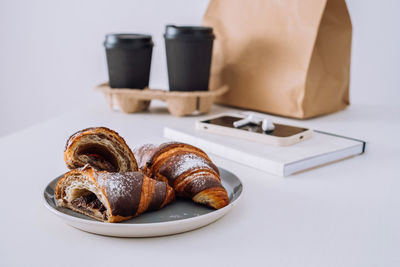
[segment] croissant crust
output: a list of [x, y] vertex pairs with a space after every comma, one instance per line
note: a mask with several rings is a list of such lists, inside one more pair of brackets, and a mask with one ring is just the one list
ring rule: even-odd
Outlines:
[[217, 209], [221, 208], [229, 204], [229, 198], [226, 191], [222, 185], [218, 168], [212, 162], [206, 153], [197, 147], [187, 144], [174, 142], [170, 142], [159, 145], [146, 144], [134, 151], [139, 167], [145, 174], [155, 179], [167, 182], [173, 187], [177, 195], [189, 198], [198, 203], [204, 204]]
[[88, 128], [77, 132], [70, 137], [67, 142], [64, 153], [64, 159], [69, 169], [73, 169], [85, 166], [87, 163], [98, 170], [104, 170], [112, 172], [120, 172], [137, 171], [138, 169], [135, 157], [133, 153], [124, 140], [118, 133], [110, 129], [103, 127], [97, 127], [93, 128]]
[[81, 169], [76, 169], [68, 172], [58, 180], [55, 190], [55, 197], [59, 206], [66, 207], [101, 221], [108, 222], [118, 222], [130, 219], [146, 211], [159, 209], [171, 202], [174, 198], [174, 192], [172, 188], [163, 182], [152, 179], [140, 172], [113, 173], [102, 171], [97, 171], [88, 165]]

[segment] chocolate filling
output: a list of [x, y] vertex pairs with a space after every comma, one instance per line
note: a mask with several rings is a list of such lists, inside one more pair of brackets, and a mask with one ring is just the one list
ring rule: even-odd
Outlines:
[[85, 155], [88, 157], [89, 161], [88, 163], [98, 170], [103, 170], [111, 172], [117, 172], [118, 170], [118, 166], [117, 159], [104, 147], [100, 145], [93, 144], [89, 144], [91, 145], [82, 146], [78, 152], [79, 155]]
[[98, 210], [102, 215], [102, 219], [106, 220], [107, 218], [106, 208], [104, 206], [94, 193], [90, 193], [90, 194], [83, 195], [71, 201], [71, 204], [76, 208], [87, 214], [94, 214], [94, 210]]

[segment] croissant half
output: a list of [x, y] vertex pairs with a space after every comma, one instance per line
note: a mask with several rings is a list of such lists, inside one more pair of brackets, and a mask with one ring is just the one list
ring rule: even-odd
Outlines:
[[103, 170], [113, 172], [120, 172], [137, 171], [138, 169], [136, 161], [133, 153], [126, 143], [123, 138], [114, 131], [104, 127], [97, 127], [93, 128], [88, 128], [77, 132], [70, 137], [67, 142], [64, 153], [64, 159], [69, 169], [73, 169], [85, 166], [87, 163], [98, 170]]
[[88, 165], [83, 168], [70, 171], [58, 180], [55, 190], [55, 196], [58, 206], [62, 206], [91, 217], [98, 220], [112, 223], [127, 220], [147, 211], [160, 209], [174, 199], [174, 190], [166, 183], [152, 179], [140, 172], [113, 173], [104, 171], [97, 171]]
[[168, 182], [174, 189], [178, 196], [190, 198], [195, 202], [207, 205], [216, 209], [219, 209], [229, 204], [229, 198], [226, 191], [222, 185], [218, 168], [212, 162], [206, 153], [198, 148], [188, 144], [171, 142], [158, 145], [154, 145], [148, 144], [141, 147], [134, 151], [135, 156], [137, 160], [140, 169], [147, 175], [158, 180]]

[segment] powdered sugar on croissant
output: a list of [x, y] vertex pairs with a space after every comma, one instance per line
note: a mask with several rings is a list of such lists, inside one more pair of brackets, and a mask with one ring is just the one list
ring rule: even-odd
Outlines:
[[174, 189], [177, 195], [189, 198], [198, 203], [204, 204], [217, 209], [221, 208], [229, 204], [229, 198], [226, 191], [222, 185], [218, 168], [214, 165], [205, 152], [191, 145], [172, 142], [159, 145], [145, 145], [134, 151], [135, 156], [138, 160], [139, 167], [148, 175], [158, 180], [168, 182]]

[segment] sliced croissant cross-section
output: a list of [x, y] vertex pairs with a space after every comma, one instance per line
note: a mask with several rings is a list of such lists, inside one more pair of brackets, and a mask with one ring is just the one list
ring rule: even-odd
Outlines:
[[130, 219], [146, 211], [155, 210], [159, 209], [171, 202], [174, 198], [174, 192], [172, 188], [163, 182], [152, 179], [140, 172], [136, 172], [114, 173], [102, 171], [97, 171], [88, 165], [81, 169], [76, 169], [69, 172], [59, 179], [56, 185], [55, 194], [58, 206], [62, 206], [104, 222], [118, 222]]
[[97, 127], [93, 128], [88, 128], [77, 132], [70, 137], [67, 142], [64, 153], [64, 159], [69, 169], [73, 169], [85, 166], [87, 163], [98, 170], [103, 170], [113, 172], [120, 172], [137, 171], [138, 169], [135, 157], [123, 138], [114, 131], [104, 127]]

